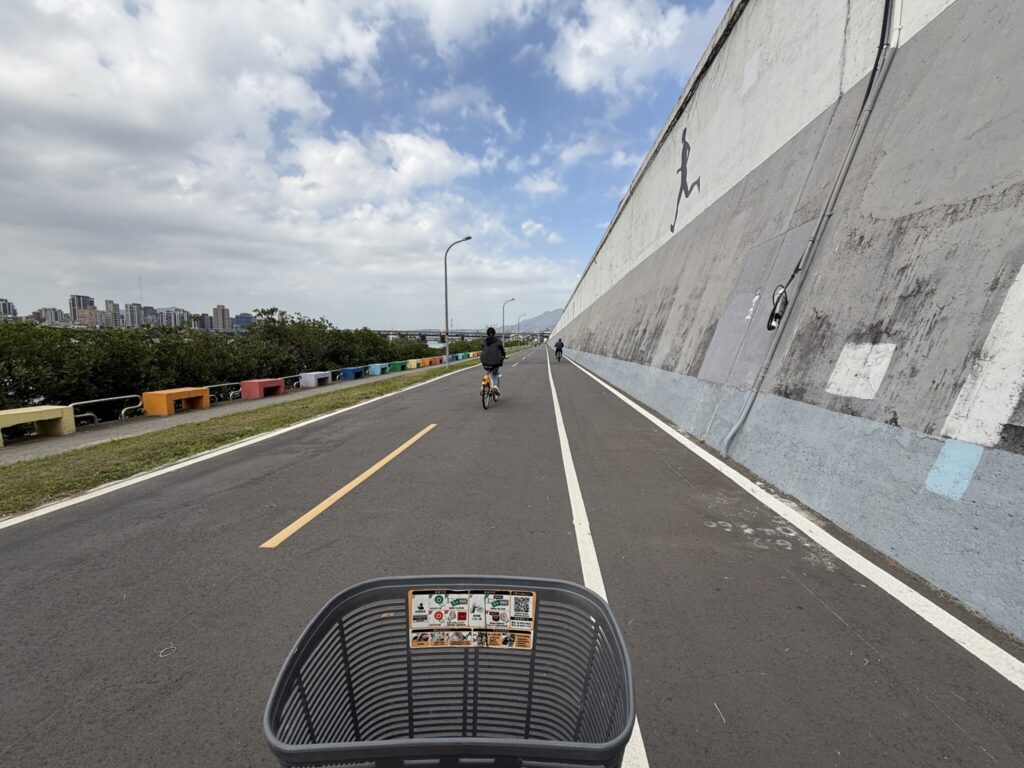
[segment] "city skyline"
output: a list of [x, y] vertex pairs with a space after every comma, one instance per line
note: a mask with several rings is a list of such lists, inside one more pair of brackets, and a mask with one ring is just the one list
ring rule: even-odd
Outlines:
[[253, 323], [255, 317], [253, 312], [240, 312], [232, 317], [230, 309], [222, 304], [215, 305], [210, 312], [196, 312], [176, 305], [162, 306], [145, 305], [139, 302], [120, 303], [108, 298], [103, 300], [103, 309], [98, 306], [94, 297], [84, 294], [68, 294], [67, 311], [55, 306], [40, 307], [27, 313], [17, 313], [15, 302], [0, 296], [0, 319], [32, 321], [45, 325], [82, 327], [87, 328], [137, 328], [145, 326], [190, 327], [198, 329], [229, 332], [243, 330]]
[[[260, 308], [231, 315], [230, 308], [222, 304], [214, 305], [209, 312], [198, 312], [177, 305], [157, 306], [133, 302], [121, 303], [108, 298], [103, 299], [102, 309], [95, 297], [84, 294], [68, 294], [67, 310], [56, 305], [42, 306], [27, 312], [17, 312], [15, 301], [0, 296], [0, 319], [34, 321], [43, 325], [88, 328], [136, 328], [148, 326], [175, 327], [191, 327], [195, 329], [229, 332], [243, 330], [254, 322], [256, 313]], [[365, 322], [344, 326], [333, 323], [336, 327], [371, 327], [380, 330], [443, 330], [443, 324], [427, 324], [400, 326], [393, 324], [381, 326]], [[473, 330], [500, 326], [500, 310], [495, 306], [492, 317], [477, 323], [450, 323], [450, 329]], [[561, 311], [558, 309], [521, 314], [527, 317], [527, 323]], [[303, 314], [271, 304], [270, 308], [293, 315]], [[515, 320], [510, 317], [506, 319], [506, 328], [516, 326]], [[218, 322], [218, 309], [222, 313]]]

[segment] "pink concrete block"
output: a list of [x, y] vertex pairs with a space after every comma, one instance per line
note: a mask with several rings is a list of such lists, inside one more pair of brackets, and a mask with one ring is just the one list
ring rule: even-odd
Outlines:
[[283, 378], [270, 378], [264, 379], [245, 380], [241, 382], [241, 395], [242, 399], [259, 399], [268, 396], [285, 394], [285, 386]]

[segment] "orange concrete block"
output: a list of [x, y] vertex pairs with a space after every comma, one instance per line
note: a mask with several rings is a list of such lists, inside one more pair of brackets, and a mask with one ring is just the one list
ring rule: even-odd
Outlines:
[[175, 414], [175, 403], [181, 400], [183, 409], [204, 409], [210, 407], [210, 400], [209, 387], [183, 387], [142, 393], [143, 409], [147, 416], [169, 416]]

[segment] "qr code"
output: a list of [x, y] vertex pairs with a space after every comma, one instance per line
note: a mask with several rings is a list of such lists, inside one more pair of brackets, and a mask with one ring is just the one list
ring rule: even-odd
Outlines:
[[530, 615], [530, 598], [526, 596], [514, 596], [514, 606], [513, 613], [516, 615]]

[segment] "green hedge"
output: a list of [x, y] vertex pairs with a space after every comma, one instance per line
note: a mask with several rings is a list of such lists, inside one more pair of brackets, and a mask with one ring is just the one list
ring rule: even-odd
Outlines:
[[[258, 322], [239, 335], [224, 335], [186, 329], [155, 328], [90, 330], [36, 326], [28, 323], [0, 323], [0, 410], [42, 403], [61, 404], [179, 386], [211, 385], [253, 378], [293, 375], [303, 371], [331, 369], [437, 355], [439, 351], [416, 339], [389, 340], [368, 329], [340, 330], [325, 320], [291, 316], [276, 309], [258, 310]], [[451, 342], [450, 352], [470, 352], [481, 348], [481, 340]]]
[[14, 408], [42, 402], [60, 404], [178, 386], [191, 386], [240, 381], [248, 378], [284, 376], [309, 371], [426, 356], [433, 350], [425, 343], [408, 339], [389, 341], [369, 329], [341, 330], [327, 322], [275, 313], [238, 335], [230, 336], [186, 329], [155, 328], [90, 330], [36, 326], [24, 323], [0, 323], [0, 408]]

